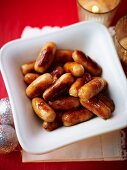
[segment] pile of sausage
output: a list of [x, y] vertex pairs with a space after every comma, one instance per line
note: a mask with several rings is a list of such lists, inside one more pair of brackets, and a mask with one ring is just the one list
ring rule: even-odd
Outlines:
[[35, 61], [30, 62], [22, 65], [21, 69], [24, 76], [24, 80], [27, 85], [26, 91], [26, 95], [32, 100], [32, 106], [34, 111], [39, 118], [42, 119], [42, 127], [50, 131], [51, 131], [63, 125], [66, 126], [71, 126], [88, 120], [92, 118], [96, 115], [104, 119], [107, 119], [111, 117], [111, 113], [114, 111], [115, 107], [113, 101], [104, 95], [104, 91], [107, 89], [108, 83], [101, 76], [102, 72], [102, 68], [94, 61], [84, 53], [78, 50], [64, 50], [56, 49], [56, 44], [53, 42], [49, 42], [44, 44], [44, 45]]

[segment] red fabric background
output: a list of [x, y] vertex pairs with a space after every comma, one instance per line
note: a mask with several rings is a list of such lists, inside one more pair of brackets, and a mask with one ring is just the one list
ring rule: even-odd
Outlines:
[[[72, 24], [78, 21], [77, 11], [76, 0], [0, 0], [0, 47], [9, 41], [20, 37], [22, 31], [24, 27], [28, 25], [34, 27], [42, 27], [47, 25], [54, 26], [58, 25], [59, 26], [64, 26]], [[53, 170], [58, 169], [65, 170], [78, 169], [101, 170], [114, 169], [118, 170], [127, 168], [127, 161], [103, 162], [104, 161], [98, 162], [92, 162], [58, 163], [31, 163], [23, 164], [21, 161], [21, 153], [17, 151], [7, 155], [0, 155], [0, 170], [28, 170], [28, 169], [35, 170], [43, 169], [46, 170]], [[126, 0], [122, 0], [122, 1], [114, 19], [112, 24], [114, 25], [121, 16], [127, 14], [127, 9]], [[0, 98], [6, 97], [7, 95], [6, 89], [2, 78], [0, 73]]]

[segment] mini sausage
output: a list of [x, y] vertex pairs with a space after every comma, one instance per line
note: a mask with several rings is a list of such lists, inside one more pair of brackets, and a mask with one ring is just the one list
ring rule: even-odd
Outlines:
[[73, 61], [72, 56], [73, 50], [56, 50], [54, 61], [56, 63], [64, 63], [68, 62]]
[[92, 118], [93, 117], [93, 113], [88, 110], [84, 108], [80, 108], [82, 109], [68, 111], [68, 112], [63, 113], [62, 117], [63, 125], [66, 126], [70, 126], [83, 122], [88, 120]]
[[46, 89], [52, 84], [53, 80], [52, 76], [50, 75], [52, 74], [46, 73], [40, 76], [31, 83], [26, 89], [26, 95], [30, 98], [32, 98], [42, 95], [42, 94], [44, 91]]
[[37, 78], [41, 75], [34, 73], [27, 73], [24, 77], [24, 79], [25, 83], [29, 85], [30, 84]]
[[79, 107], [80, 105], [79, 99], [74, 97], [68, 96], [67, 97], [63, 97], [57, 100], [53, 101], [49, 101], [49, 105], [55, 110], [68, 110]]
[[52, 75], [53, 79], [53, 83], [55, 83], [58, 78], [64, 73], [64, 71], [63, 67], [59, 66], [56, 66], [52, 71], [50, 74]]
[[53, 122], [55, 120], [56, 114], [54, 111], [43, 99], [39, 98], [35, 98], [33, 99], [32, 100], [32, 106], [34, 111], [37, 115], [38, 117], [47, 122]]
[[101, 75], [102, 71], [102, 68], [93, 60], [88, 56], [85, 55], [82, 51], [76, 50], [72, 53], [72, 59], [73, 57], [74, 61], [79, 63], [83, 65], [86, 70], [92, 74], [92, 75], [97, 76]]
[[115, 109], [115, 105], [113, 101], [114, 100], [112, 100], [109, 98], [105, 96], [101, 93], [98, 95], [97, 96], [99, 101], [100, 99], [102, 103], [103, 102], [106, 106], [110, 108], [110, 109], [112, 113]]
[[90, 100], [85, 101], [82, 99], [80, 99], [80, 102], [82, 105], [83, 106], [89, 110], [96, 115], [104, 119], [107, 119], [111, 117], [111, 110], [105, 103], [98, 99], [100, 98], [96, 97], [93, 97], [95, 98], [91, 98]]
[[85, 101], [86, 101], [93, 97], [103, 90], [105, 87], [106, 89], [107, 83], [105, 79], [104, 81], [104, 79], [100, 77], [96, 77], [94, 78], [90, 81], [84, 85], [80, 88], [78, 94], [79, 98], [81, 98]]
[[71, 96], [78, 97], [78, 92], [81, 87], [92, 79], [91, 75], [88, 73], [84, 73], [83, 77], [79, 78], [76, 79], [76, 80], [71, 86], [69, 90], [70, 97]]
[[48, 122], [44, 121], [42, 124], [42, 127], [48, 131], [52, 131], [62, 126], [63, 125], [62, 120], [62, 114], [61, 113], [57, 113], [56, 116], [55, 120], [52, 122]]
[[54, 121], [56, 122], [48, 122], [44, 121], [42, 124], [42, 127], [48, 131], [52, 131], [62, 126], [62, 124], [58, 122]]
[[34, 67], [35, 70], [40, 73], [44, 73], [49, 67], [52, 63], [54, 59], [54, 55], [56, 50], [56, 44], [53, 42], [49, 42], [47, 43], [43, 46], [43, 47], [36, 60]]
[[47, 101], [51, 100], [50, 101], [57, 96], [60, 96], [58, 95], [62, 93], [60, 92], [64, 92], [64, 89], [68, 88], [66, 87], [70, 87], [70, 86], [74, 81], [74, 79], [72, 75], [70, 74], [72, 73], [66, 73], [64, 74], [52, 85], [47, 89], [45, 90], [43, 94], [43, 98]]
[[35, 61], [30, 61], [32, 62], [29, 62], [25, 64], [24, 63], [21, 67], [21, 70], [23, 74], [24, 75], [28, 73], [30, 73], [35, 72], [34, 67]]
[[83, 76], [84, 72], [84, 68], [81, 64], [74, 62], [67, 62], [64, 66], [65, 73], [66, 71], [67, 73], [70, 72], [73, 76], [78, 77], [79, 77]]

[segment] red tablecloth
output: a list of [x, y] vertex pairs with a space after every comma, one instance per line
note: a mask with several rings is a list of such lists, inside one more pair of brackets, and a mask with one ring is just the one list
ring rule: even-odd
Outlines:
[[[7, 42], [13, 39], [19, 38], [23, 29], [26, 25], [29, 25], [33, 27], [42, 27], [47, 25], [54, 26], [58, 25], [59, 26], [65, 26], [74, 23], [78, 21], [77, 11], [76, 0], [0, 0], [0, 47], [3, 45]], [[64, 169], [68, 170], [73, 169], [79, 169], [100, 170], [113, 169], [117, 170], [122, 169], [126, 169], [127, 165], [127, 161], [99, 162], [90, 162], [56, 163], [31, 163], [23, 164], [21, 161], [21, 153], [17, 151], [12, 153], [8, 155], [0, 155], [0, 170], [18, 170], [22, 169], [24, 170], [28, 170], [28, 168], [32, 170], [45, 169], [45, 170]], [[127, 9], [126, 0], [122, 0], [122, 1], [115, 17], [113, 21], [113, 26], [119, 18], [124, 15], [127, 14]], [[0, 76], [0, 98], [7, 96], [7, 94], [1, 75]]]

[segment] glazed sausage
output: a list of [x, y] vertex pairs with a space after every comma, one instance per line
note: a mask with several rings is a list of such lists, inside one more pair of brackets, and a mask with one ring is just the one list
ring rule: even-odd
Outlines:
[[53, 78], [53, 83], [55, 83], [58, 78], [64, 73], [64, 71], [63, 67], [60, 66], [56, 66], [51, 73], [51, 74]]
[[83, 77], [81, 78], [77, 78], [76, 80], [71, 86], [69, 90], [70, 97], [71, 96], [78, 97], [78, 92], [81, 87], [92, 79], [91, 75], [88, 73], [84, 73]]
[[62, 126], [63, 125], [62, 120], [62, 114], [61, 113], [57, 113], [56, 116], [55, 120], [52, 122], [48, 122], [44, 121], [42, 124], [42, 127], [48, 131], [52, 131]]
[[56, 114], [54, 111], [43, 99], [39, 98], [35, 98], [33, 99], [32, 100], [32, 106], [34, 111], [37, 115], [38, 117], [47, 122], [53, 122], [55, 120]]
[[79, 63], [83, 65], [86, 70], [92, 74], [92, 75], [97, 76], [101, 75], [102, 71], [101, 67], [93, 60], [89, 57], [87, 56], [82, 52], [78, 50], [75, 50], [72, 55], [72, 57], [74, 60], [74, 61]]
[[112, 100], [109, 98], [105, 96], [101, 93], [96, 97], [98, 97], [98, 101], [99, 100], [105, 104], [106, 106], [110, 108], [110, 109], [112, 113], [115, 109], [115, 105], [113, 101], [114, 100]]
[[72, 56], [73, 50], [56, 50], [54, 61], [56, 63], [64, 63], [68, 62], [73, 61]]
[[82, 105], [83, 106], [89, 110], [96, 115], [104, 119], [107, 119], [111, 117], [111, 110], [105, 103], [100, 100], [99, 99], [98, 97], [94, 97], [94, 98], [89, 99], [91, 100], [83, 101], [83, 99], [80, 99], [80, 102]]
[[72, 75], [70, 74], [72, 73], [66, 73], [64, 74], [52, 85], [47, 89], [45, 90], [43, 94], [43, 98], [47, 101], [50, 100], [50, 101], [57, 96], [59, 96], [60, 93], [61, 95], [62, 90], [64, 93], [64, 89], [65, 89], [71, 85], [74, 81], [74, 79]]
[[41, 75], [34, 73], [27, 73], [24, 77], [24, 79], [25, 83], [29, 85], [30, 84], [37, 78]]
[[53, 42], [49, 42], [47, 43], [43, 46], [43, 47], [36, 60], [34, 67], [35, 70], [40, 73], [44, 73], [49, 67], [52, 63], [54, 59], [54, 55], [56, 50], [56, 44]]
[[100, 92], [105, 88], [106, 88], [107, 84], [106, 80], [102, 79], [104, 78], [98, 77], [93, 78], [91, 81], [90, 81], [84, 85], [79, 89], [78, 96], [84, 100], [84, 101], [88, 100], [96, 95]]
[[26, 94], [29, 98], [33, 98], [39, 96], [40, 94], [41, 96], [44, 91], [46, 89], [52, 84], [53, 80], [52, 76], [50, 75], [52, 74], [46, 73], [40, 76], [31, 83], [26, 89]]
[[64, 66], [65, 73], [66, 71], [67, 73], [70, 72], [73, 76], [78, 77], [79, 77], [83, 76], [84, 72], [84, 68], [81, 64], [74, 62], [67, 62]]
[[63, 97], [57, 100], [50, 102], [52, 101], [49, 101], [49, 105], [55, 110], [68, 110], [79, 107], [80, 105], [79, 99], [74, 97], [69, 96], [67, 97]]
[[35, 72], [34, 67], [35, 61], [30, 61], [32, 62], [29, 62], [25, 64], [24, 63], [21, 67], [21, 70], [23, 74], [24, 75], [28, 73], [30, 73]]
[[92, 118], [93, 117], [93, 113], [88, 110], [84, 108], [80, 108], [82, 109], [75, 110], [71, 110], [67, 112], [63, 113], [62, 117], [63, 125], [66, 126], [70, 126], [83, 122], [88, 120]]
[[52, 131], [62, 126], [62, 123], [60, 123], [56, 121], [52, 122], [48, 122], [44, 121], [42, 124], [42, 127], [48, 131]]

